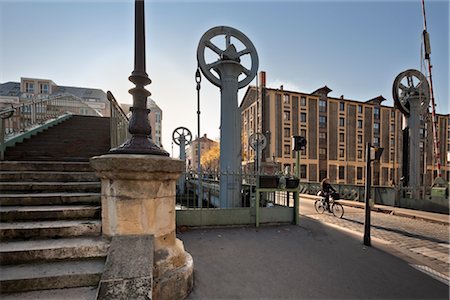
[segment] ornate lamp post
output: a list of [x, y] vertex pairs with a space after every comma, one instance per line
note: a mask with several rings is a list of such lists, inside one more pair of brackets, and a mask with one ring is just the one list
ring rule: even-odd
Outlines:
[[129, 79], [136, 86], [128, 91], [133, 97], [133, 105], [130, 109], [132, 113], [129, 123], [128, 129], [132, 137], [116, 148], [111, 149], [108, 153], [115, 154], [148, 154], [169, 156], [169, 153], [161, 149], [152, 141], [151, 134], [151, 127], [148, 119], [148, 115], [150, 111], [147, 107], [147, 98], [152, 94], [144, 88], [151, 82], [146, 72], [145, 47], [145, 34], [144, 11], [144, 0], [135, 0], [135, 50], [134, 69]]

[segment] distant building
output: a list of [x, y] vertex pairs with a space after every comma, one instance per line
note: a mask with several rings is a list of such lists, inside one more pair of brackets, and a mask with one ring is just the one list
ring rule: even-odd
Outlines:
[[[342, 96], [338, 98], [327, 96], [332, 90], [325, 86], [311, 93], [284, 90], [282, 86], [277, 89], [266, 87], [265, 71], [260, 73], [260, 87], [249, 86], [241, 104], [242, 122], [242, 140], [243, 164], [252, 163], [256, 153], [248, 146], [248, 138], [252, 133], [261, 132], [267, 137], [267, 146], [262, 153], [262, 166], [277, 163], [282, 171], [287, 165], [294, 173], [295, 155], [292, 150], [291, 137], [299, 134], [307, 139], [307, 148], [300, 153], [300, 178], [306, 181], [318, 182], [327, 176], [333, 182], [345, 184], [364, 184], [365, 172], [365, 145], [369, 142], [384, 149], [380, 162], [373, 163], [373, 184], [389, 186], [399, 182], [402, 176], [403, 142], [403, 115], [397, 108], [382, 105], [384, 98], [380, 96], [364, 102], [346, 99]], [[435, 171], [431, 114], [423, 124], [421, 131], [422, 167], [422, 178], [426, 185], [430, 185]], [[449, 115], [437, 115], [440, 137], [441, 166], [444, 179], [449, 180], [450, 167], [449, 163], [450, 133]]]
[[48, 79], [26, 78], [22, 77], [20, 82], [8, 82], [0, 84], [0, 108], [24, 103], [28, 103], [31, 101], [44, 100], [48, 98], [59, 96], [69, 96], [78, 99], [81, 105], [71, 107], [71, 112], [79, 115], [87, 114], [86, 105], [95, 110], [102, 116], [110, 116], [109, 103], [105, 92], [99, 89], [87, 88], [79, 87], [59, 86], [52, 81]]
[[[162, 143], [162, 112], [161, 108], [157, 105], [155, 101], [148, 96], [147, 106], [150, 110], [149, 117], [148, 115], [149, 120], [152, 130], [152, 140], [158, 147], [163, 148]], [[129, 104], [125, 104], [121, 103], [122, 108], [129, 118], [131, 116], [130, 107], [133, 105]]]
[[[197, 170], [198, 162], [198, 138], [197, 138], [190, 143], [186, 151], [186, 158], [188, 166], [189, 169], [192, 170], [196, 171]], [[200, 140], [200, 155], [202, 155], [208, 151], [212, 148], [219, 145], [220, 144], [216, 141], [209, 139], [205, 133], [199, 140]]]

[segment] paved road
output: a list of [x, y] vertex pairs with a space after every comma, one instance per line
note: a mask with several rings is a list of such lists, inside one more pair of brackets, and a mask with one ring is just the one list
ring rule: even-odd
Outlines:
[[237, 227], [205, 229], [196, 229], [177, 234], [184, 243], [186, 250], [192, 254], [194, 261], [194, 269], [195, 287], [187, 299], [449, 299], [448, 286], [415, 269], [400, 259], [374, 247], [364, 247], [357, 236], [337, 230], [307, 216], [301, 218], [299, 226], [291, 225], [287, 226]]
[[[449, 280], [449, 252], [450, 248], [449, 241], [449, 227], [442, 224], [438, 224], [418, 219], [414, 219], [377, 212], [371, 212], [371, 235], [374, 239], [378, 239], [387, 245], [386, 249], [406, 260], [412, 265], [425, 272], [448, 284]], [[301, 201], [300, 210], [301, 214], [324, 223], [355, 232], [361, 239], [364, 232], [364, 210], [362, 209], [345, 206], [345, 213], [343, 218], [339, 219], [330, 214], [326, 213], [322, 215], [316, 213], [313, 206], [314, 201], [310, 200]]]

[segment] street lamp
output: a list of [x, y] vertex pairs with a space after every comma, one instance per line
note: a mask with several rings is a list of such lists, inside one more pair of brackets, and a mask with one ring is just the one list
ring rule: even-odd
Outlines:
[[151, 127], [148, 119], [148, 115], [150, 111], [147, 107], [147, 98], [152, 94], [143, 87], [151, 83], [146, 72], [145, 49], [144, 7], [144, 0], [135, 0], [135, 46], [134, 69], [129, 79], [136, 86], [128, 91], [133, 97], [133, 106], [129, 109], [132, 113], [129, 123], [128, 130], [132, 137], [116, 148], [110, 149], [109, 154], [145, 154], [169, 156], [169, 153], [161, 149], [152, 141], [151, 134]]

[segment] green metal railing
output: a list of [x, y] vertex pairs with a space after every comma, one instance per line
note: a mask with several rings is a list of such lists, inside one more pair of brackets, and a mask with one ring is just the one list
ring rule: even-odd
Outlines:
[[107, 93], [107, 97], [110, 102], [110, 132], [111, 148], [114, 148], [120, 145], [131, 137], [131, 135], [128, 130], [128, 126], [129, 120], [126, 114], [113, 95], [109, 90]]
[[11, 146], [29, 136], [45, 129], [55, 124], [55, 120], [60, 121], [64, 120], [63, 116], [69, 116], [72, 114], [98, 116], [102, 116], [99, 112], [92, 108], [81, 99], [69, 94], [61, 94], [63, 95], [35, 98], [23, 103], [6, 108], [0, 109], [0, 159], [4, 161], [4, 154], [6, 147]]

